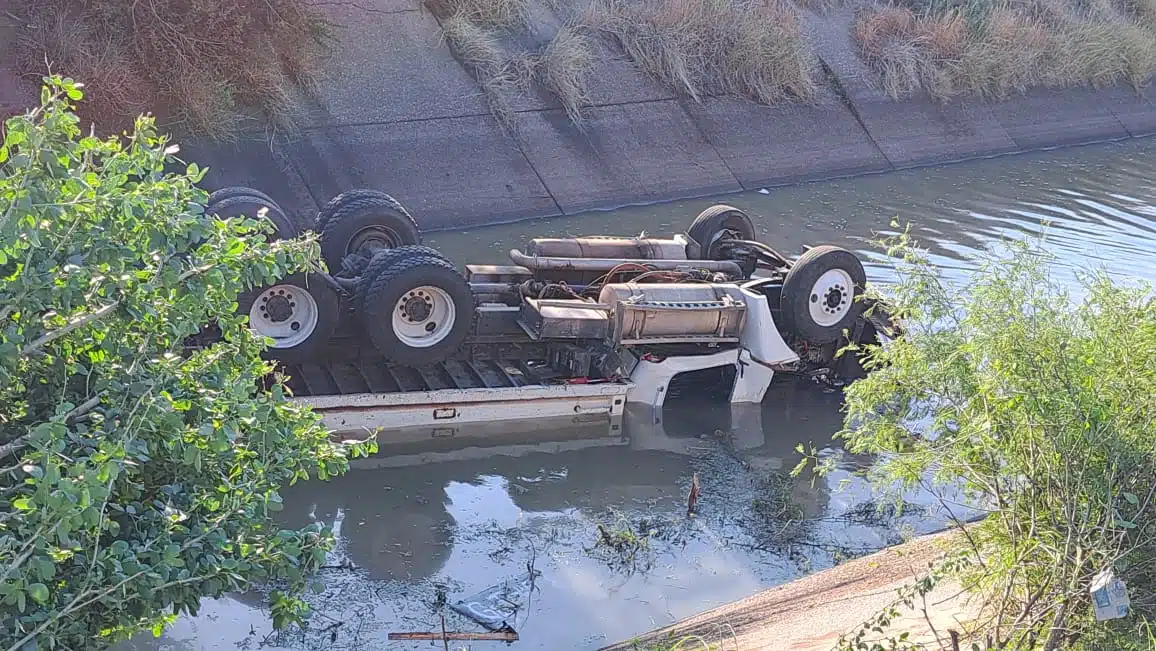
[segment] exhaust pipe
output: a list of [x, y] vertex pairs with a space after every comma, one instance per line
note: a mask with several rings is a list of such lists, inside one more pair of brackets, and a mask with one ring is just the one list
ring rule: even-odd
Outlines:
[[634, 263], [663, 271], [699, 269], [726, 273], [739, 278], [744, 277], [743, 270], [737, 262], [727, 260], [632, 259], [593, 258], [548, 257], [527, 255], [517, 249], [511, 249], [508, 256], [514, 264], [533, 270], [548, 271], [568, 271], [607, 272], [624, 263]]

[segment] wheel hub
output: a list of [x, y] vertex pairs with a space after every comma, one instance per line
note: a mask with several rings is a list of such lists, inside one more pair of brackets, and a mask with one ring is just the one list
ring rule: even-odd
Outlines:
[[809, 295], [809, 309], [811, 318], [818, 326], [829, 327], [839, 324], [846, 316], [851, 307], [851, 302], [853, 298], [853, 283], [849, 275], [841, 269], [831, 269], [821, 275], [814, 284]]
[[347, 255], [362, 251], [370, 252], [383, 249], [398, 248], [399, 237], [390, 230], [376, 225], [361, 230], [351, 238], [347, 250]]
[[280, 293], [263, 296], [263, 304], [261, 309], [266, 319], [270, 320], [275, 323], [283, 322], [292, 317], [293, 311], [295, 304], [287, 298], [282, 290]]
[[813, 293], [810, 298], [812, 303], [819, 303], [824, 313], [834, 315], [844, 311], [844, 307], [849, 299], [847, 289], [840, 284], [836, 284], [828, 289], [822, 297], [817, 293]]
[[707, 245], [706, 257], [710, 259], [714, 259], [718, 249], [722, 243], [728, 240], [734, 240], [741, 239], [741, 233], [731, 229], [721, 229]]
[[845, 298], [845, 293], [841, 286], [835, 286], [828, 291], [826, 297], [825, 296], [826, 309], [833, 310], [841, 305]]
[[399, 297], [392, 313], [392, 326], [394, 334], [402, 344], [414, 348], [428, 348], [436, 345], [450, 335], [455, 325], [457, 313], [452, 297], [442, 288], [432, 285], [422, 285], [410, 289]]
[[420, 323], [430, 318], [433, 310], [432, 300], [421, 291], [409, 293], [402, 306], [402, 312], [406, 320], [412, 323]]
[[281, 284], [265, 290], [250, 308], [249, 315], [250, 324], [259, 333], [274, 340], [273, 348], [289, 348], [300, 344], [309, 337], [317, 325], [319, 314], [316, 302], [305, 288], [289, 284]]

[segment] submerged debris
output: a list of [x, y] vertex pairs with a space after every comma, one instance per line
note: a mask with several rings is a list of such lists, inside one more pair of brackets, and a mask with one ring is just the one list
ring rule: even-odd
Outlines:
[[535, 582], [540, 573], [532, 568], [516, 579], [495, 585], [450, 605], [451, 609], [493, 631], [513, 630], [509, 624], [529, 599], [529, 595], [535, 588]]
[[868, 500], [863, 502], [856, 503], [841, 516], [843, 520], [853, 523], [877, 527], [887, 527], [894, 526], [896, 520], [905, 516], [922, 516], [928, 511], [925, 506], [901, 500], [897, 502], [892, 501], [880, 502], [873, 500]]

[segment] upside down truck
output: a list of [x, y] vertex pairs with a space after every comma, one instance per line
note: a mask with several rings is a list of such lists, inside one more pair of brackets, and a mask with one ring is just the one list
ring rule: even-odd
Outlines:
[[[732, 367], [731, 403], [760, 403], [775, 373], [801, 373], [839, 383], [863, 374], [856, 354], [836, 355], [848, 342], [871, 343], [894, 333], [894, 325], [879, 305], [862, 296], [866, 280], [863, 265], [852, 252], [833, 246], [814, 246], [794, 259], [757, 240], [749, 216], [731, 206], [715, 205], [698, 214], [687, 231], [667, 238], [621, 237], [536, 238], [509, 253], [511, 265], [466, 265], [462, 271], [436, 249], [422, 245], [418, 225], [406, 209], [389, 195], [371, 190], [352, 190], [336, 196], [321, 209], [311, 229], [318, 232], [327, 273], [296, 274], [241, 296], [240, 308], [255, 331], [271, 339], [268, 354], [283, 366], [296, 400], [313, 406], [332, 430], [345, 432], [573, 415], [620, 415], [627, 402], [661, 407], [672, 379], [683, 372]], [[250, 188], [228, 188], [211, 194], [205, 211], [222, 217], [263, 216], [274, 224], [277, 238], [298, 237], [302, 232], [270, 197]]]

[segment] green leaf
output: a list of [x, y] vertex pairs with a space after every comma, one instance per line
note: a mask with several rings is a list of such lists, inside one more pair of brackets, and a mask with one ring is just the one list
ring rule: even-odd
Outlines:
[[7, 146], [0, 146], [0, 164], [1, 164], [7, 161], [9, 157], [9, 150]]
[[1134, 506], [1139, 504], [1139, 499], [1135, 494], [1128, 492], [1123, 492], [1122, 495], [1125, 500], [1130, 504]]
[[34, 504], [30, 498], [18, 498], [12, 501], [13, 508], [23, 511], [29, 511], [35, 508]]
[[38, 574], [42, 580], [50, 581], [56, 576], [56, 568], [54, 564], [47, 560], [41, 559], [38, 564]]
[[28, 586], [28, 593], [33, 599], [39, 603], [44, 603], [48, 601], [50, 595], [48, 587], [42, 583], [34, 583]]

